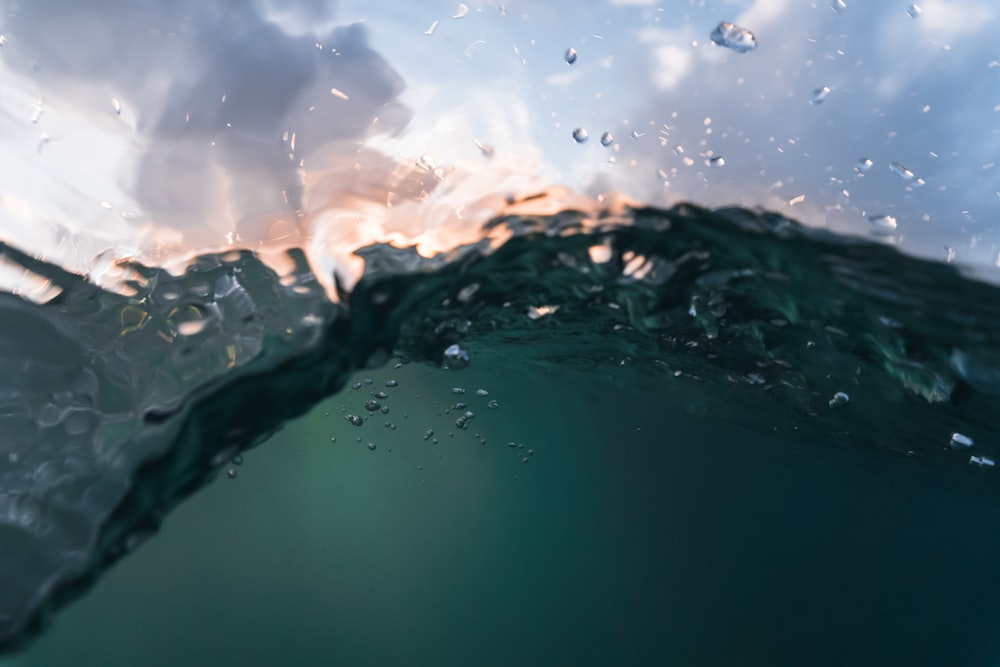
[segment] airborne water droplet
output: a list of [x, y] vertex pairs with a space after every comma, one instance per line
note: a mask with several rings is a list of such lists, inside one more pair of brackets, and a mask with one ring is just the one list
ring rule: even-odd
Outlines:
[[589, 136], [588, 132], [582, 128], [578, 128], [573, 131], [572, 136], [574, 140], [578, 143], [582, 143], [586, 142]]
[[831, 88], [827, 86], [822, 86], [822, 87], [815, 89], [810, 100], [810, 104], [814, 106], [821, 104], [825, 101], [831, 92]]
[[895, 217], [886, 214], [869, 216], [869, 222], [875, 227], [875, 231], [881, 231], [885, 232], [894, 231], [897, 227], [897, 221]]
[[722, 20], [710, 35], [711, 41], [718, 45], [731, 49], [740, 53], [744, 53], [755, 49], [757, 45], [756, 38], [750, 30]]
[[601, 137], [600, 141], [602, 145], [606, 147], [614, 143], [613, 135], [609, 132], [605, 132]]
[[898, 176], [904, 180], [912, 180], [914, 177], [914, 173], [898, 162], [895, 161], [890, 164], [889, 169]]
[[567, 63], [571, 65], [575, 63], [577, 59], [577, 53], [574, 48], [570, 47], [566, 51], [564, 55], [564, 59]]

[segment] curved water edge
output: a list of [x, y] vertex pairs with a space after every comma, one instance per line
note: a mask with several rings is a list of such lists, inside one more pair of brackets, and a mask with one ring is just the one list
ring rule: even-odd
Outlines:
[[449, 365], [477, 346], [533, 364], [559, 364], [586, 377], [609, 376], [624, 386], [652, 387], [693, 415], [792, 434], [804, 444], [863, 448], [992, 476], [1000, 422], [990, 406], [1000, 388], [998, 288], [964, 277], [955, 266], [914, 259], [884, 245], [813, 230], [777, 214], [738, 208], [707, 209], [685, 204], [667, 210], [645, 208], [597, 213], [569, 210], [546, 216], [509, 215], [490, 221], [484, 234], [506, 242], [473, 244], [430, 259], [383, 243], [364, 248], [365, 277], [336, 303], [329, 299], [301, 250], [290, 251], [280, 274], [248, 250], [198, 257], [180, 275], [137, 264], [126, 264], [122, 295], [5, 245], [0, 250], [7, 261], [40, 278], [55, 295], [41, 305], [9, 293], [0, 294], [3, 382], [0, 451], [0, 648], [11, 652], [42, 629], [55, 609], [90, 587], [107, 567], [150, 535], [171, 507], [215, 477], [229, 460], [343, 385], [352, 370], [389, 359]]

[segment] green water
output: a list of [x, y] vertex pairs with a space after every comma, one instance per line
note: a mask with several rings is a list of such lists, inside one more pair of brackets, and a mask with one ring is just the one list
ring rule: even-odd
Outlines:
[[[1000, 534], [995, 519], [1000, 494], [990, 477], [933, 467], [882, 452], [809, 445], [790, 433], [725, 426], [703, 387], [666, 382], [614, 367], [586, 372], [498, 357], [472, 346], [473, 366], [455, 373], [419, 364], [361, 372], [374, 383], [332, 397], [246, 456], [235, 480], [222, 477], [172, 512], [158, 535], [111, 569], [96, 588], [56, 617], [54, 626], [21, 654], [0, 661], [5, 667], [245, 665], [990, 665], [999, 657]], [[342, 407], [356, 414], [371, 391], [389, 391], [389, 415], [376, 412], [362, 428], [344, 423]], [[466, 432], [452, 426], [456, 415], [438, 414], [460, 400], [477, 415]], [[422, 437], [433, 428], [438, 445]]]

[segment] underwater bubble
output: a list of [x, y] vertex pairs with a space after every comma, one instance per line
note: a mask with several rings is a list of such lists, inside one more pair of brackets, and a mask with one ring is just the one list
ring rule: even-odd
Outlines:
[[609, 132], [605, 132], [600, 138], [600, 142], [602, 146], [607, 147], [614, 143], [613, 135]]
[[973, 439], [960, 433], [956, 432], [951, 434], [950, 443], [950, 447], [957, 449], [965, 449], [973, 447], [974, 443]]
[[711, 41], [718, 45], [725, 47], [740, 53], [744, 53], [752, 50], [757, 47], [757, 42], [753, 33], [747, 29], [726, 21], [721, 21], [712, 32], [710, 36]]
[[828, 86], [823, 86], [814, 90], [810, 100], [810, 104], [815, 106], [823, 103], [827, 98], [831, 92], [831, 88]]
[[588, 132], [582, 128], [576, 128], [572, 134], [572, 138], [578, 143], [582, 143], [586, 142], [589, 136]]
[[459, 369], [467, 367], [471, 361], [468, 352], [456, 344], [451, 344], [444, 352], [444, 359], [445, 363], [449, 369]]
[[830, 407], [839, 407], [845, 405], [849, 402], [849, 397], [847, 393], [841, 392], [837, 392], [829, 402]]
[[577, 59], [577, 53], [574, 48], [570, 47], [565, 51], [564, 58], [565, 62], [571, 65], [575, 63]]

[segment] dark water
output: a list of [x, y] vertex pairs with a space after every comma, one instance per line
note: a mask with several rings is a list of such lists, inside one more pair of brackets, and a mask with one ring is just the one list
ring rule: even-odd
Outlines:
[[[7, 297], [0, 327], [7, 388], [2, 482], [0, 612], [9, 665], [344, 664], [876, 664], [981, 665], [998, 663], [997, 477], [994, 467], [970, 464], [970, 456], [995, 458], [998, 423], [997, 289], [962, 277], [955, 268], [906, 258], [883, 246], [822, 236], [773, 215], [687, 208], [636, 212], [630, 226], [577, 234], [578, 216], [497, 221], [516, 230], [515, 238], [486, 257], [472, 249], [444, 263], [418, 263], [404, 251], [371, 249], [368, 276], [343, 307], [327, 302], [303, 265], [284, 282], [248, 255], [202, 259], [182, 278], [144, 269], [130, 300], [62, 275], [63, 296], [41, 308]], [[26, 646], [19, 640], [39, 629], [38, 618], [84, 590], [87, 594], [55, 616], [53, 628]], [[171, 513], [154, 539], [138, 544], [183, 497], [230, 468], [238, 475], [207, 487]], [[473, 361], [463, 369], [438, 369], [444, 349], [457, 342]], [[236, 466], [235, 453], [309, 408]], [[948, 444], [956, 431], [974, 441], [972, 449]], [[592, 262], [591, 246], [605, 245], [608, 261]], [[532, 320], [530, 307], [560, 308]], [[364, 361], [383, 362], [389, 362], [350, 376]]]

